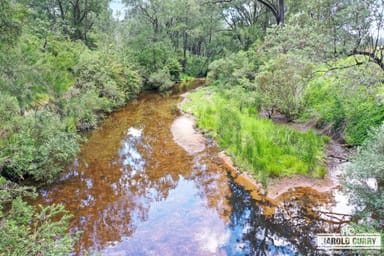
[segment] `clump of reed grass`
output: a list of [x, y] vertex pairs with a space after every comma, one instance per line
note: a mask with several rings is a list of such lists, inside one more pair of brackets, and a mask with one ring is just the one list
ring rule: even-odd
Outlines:
[[189, 95], [190, 101], [184, 105], [184, 110], [190, 112], [197, 117], [197, 123], [198, 127], [218, 141], [220, 147], [226, 150], [232, 157], [236, 165], [242, 168], [252, 172], [257, 179], [265, 183], [268, 177], [283, 176], [291, 176], [296, 174], [307, 175], [315, 177], [323, 177], [326, 173], [325, 164], [323, 160], [324, 156], [324, 144], [327, 139], [317, 135], [312, 131], [304, 132], [297, 131], [292, 128], [274, 123], [270, 120], [259, 117], [250, 107], [244, 107], [241, 102], [241, 98], [234, 95], [238, 90], [225, 89], [228, 91], [214, 87], [207, 87], [200, 90]]

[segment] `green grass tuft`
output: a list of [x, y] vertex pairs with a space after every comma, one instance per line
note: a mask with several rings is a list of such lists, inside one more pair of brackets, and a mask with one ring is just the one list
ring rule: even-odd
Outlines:
[[184, 110], [191, 113], [197, 117], [197, 123], [198, 127], [218, 141], [221, 148], [225, 149], [233, 158], [236, 165], [244, 169], [252, 171], [255, 177], [265, 183], [267, 177], [282, 176], [291, 176], [297, 174], [314, 176], [315, 177], [322, 177], [327, 173], [323, 160], [324, 155], [323, 148], [328, 139], [317, 135], [312, 131], [302, 133], [288, 127], [275, 124], [270, 120], [261, 118], [240, 103], [241, 98], [233, 94], [238, 94], [238, 89], [230, 89], [224, 90], [211, 86], [199, 90], [189, 95], [190, 102], [184, 104]]

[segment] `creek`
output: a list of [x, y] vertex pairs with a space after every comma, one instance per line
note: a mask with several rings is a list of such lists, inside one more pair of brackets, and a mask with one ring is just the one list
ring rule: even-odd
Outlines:
[[254, 194], [246, 187], [237, 183], [218, 154], [217, 145], [208, 139], [203, 150], [190, 154], [174, 142], [170, 128], [174, 120], [180, 115], [177, 106], [181, 99], [178, 92], [164, 97], [156, 92], [145, 92], [122, 109], [112, 114], [101, 123], [99, 128], [90, 133], [77, 158], [58, 182], [40, 190], [40, 198], [34, 203], [39, 204], [62, 203], [72, 215], [69, 233], [82, 232], [74, 250], [74, 255], [83, 255], [85, 251], [106, 255], [296, 255], [315, 254], [314, 238], [316, 233], [334, 232], [341, 227], [321, 214], [335, 206], [333, 193], [320, 193], [308, 187], [294, 189], [285, 193], [278, 202], [272, 202], [263, 196]]

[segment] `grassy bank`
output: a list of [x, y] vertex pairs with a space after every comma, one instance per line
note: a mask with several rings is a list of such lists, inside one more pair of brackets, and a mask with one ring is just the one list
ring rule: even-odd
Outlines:
[[260, 118], [251, 107], [243, 106], [239, 97], [233, 97], [240, 93], [232, 89], [221, 89], [211, 86], [190, 94], [189, 97], [190, 101], [183, 106], [185, 111], [192, 113], [197, 119], [197, 123], [198, 127], [218, 141], [221, 148], [225, 149], [231, 156], [236, 164], [243, 169], [251, 171], [255, 178], [265, 183], [268, 177], [279, 176], [291, 176], [295, 174], [308, 175], [315, 177], [323, 177], [326, 172], [325, 164], [322, 159], [324, 155], [323, 151], [325, 138], [319, 137], [312, 131], [301, 133], [285, 126], [275, 124], [270, 120]]

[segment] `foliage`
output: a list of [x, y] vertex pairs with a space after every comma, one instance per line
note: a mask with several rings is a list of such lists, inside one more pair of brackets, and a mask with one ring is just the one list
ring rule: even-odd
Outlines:
[[[354, 145], [363, 144], [371, 127], [378, 127], [384, 119], [383, 94], [383, 50], [381, 36], [383, 0], [354, 1], [350, 0], [269, 1], [247, 0], [214, 1], [194, 0], [123, 0], [127, 5], [127, 14], [124, 20], [115, 20], [106, 0], [1, 0], [0, 5], [0, 184], [5, 178], [16, 181], [28, 178], [51, 183], [79, 149], [80, 137], [76, 131], [94, 128], [103, 115], [123, 105], [138, 94], [144, 80], [147, 86], [166, 90], [179, 80], [208, 74], [208, 81], [221, 86], [216, 90], [211, 89], [192, 95], [191, 109], [199, 118], [199, 126], [208, 130], [234, 157], [239, 165], [255, 171], [260, 180], [272, 175], [310, 174], [321, 177], [325, 172], [321, 162], [323, 142], [311, 132], [300, 133], [274, 125], [271, 121], [257, 118], [258, 111], [275, 109], [291, 118], [315, 120], [318, 126]], [[16, 197], [9, 211], [3, 211], [0, 220], [2, 231], [0, 242], [5, 254], [60, 254], [69, 251], [70, 241], [62, 235], [64, 231], [45, 219], [41, 222], [42, 215], [62, 214], [62, 210], [54, 206], [36, 211]], [[373, 154], [372, 146], [365, 144], [362, 150]], [[380, 165], [380, 160], [370, 159], [372, 166]], [[53, 241], [57, 238], [63, 238], [63, 247]], [[272, 26], [269, 24], [284, 22], [286, 17], [285, 26]], [[354, 168], [363, 170], [361, 166], [353, 163]], [[12, 198], [17, 188], [11, 187]], [[0, 198], [5, 190], [0, 190]]]
[[249, 87], [250, 90], [254, 89], [254, 85], [255, 78], [262, 61], [258, 58], [253, 49], [248, 50], [250, 51], [241, 51], [237, 53], [232, 54], [224, 58], [213, 61], [209, 66], [209, 70], [207, 78], [208, 82], [213, 82], [217, 81], [221, 84], [230, 86], [237, 85], [241, 85], [244, 87]]
[[381, 125], [370, 132], [368, 139], [354, 156], [346, 171], [344, 179], [344, 184], [346, 192], [350, 195], [351, 204], [356, 206], [356, 215], [366, 224], [380, 231], [384, 229], [384, 145], [384, 125]]
[[222, 9], [217, 7], [215, 4], [198, 0], [182, 0], [178, 1], [162, 0], [151, 1], [135, 0], [123, 0], [127, 4], [128, 14], [121, 30], [123, 39], [122, 43], [130, 54], [143, 69], [143, 75], [145, 79], [149, 79], [150, 73], [162, 72], [167, 65], [168, 70], [173, 71], [167, 64], [174, 62], [175, 56], [177, 61], [182, 68], [182, 72], [187, 73], [192, 76], [198, 76], [205, 75], [208, 64], [212, 58], [219, 53], [223, 52], [225, 41], [216, 30], [224, 28], [221, 20], [220, 22]]
[[[20, 194], [13, 199], [12, 192], [14, 195], [15, 188], [10, 189], [11, 184], [0, 177], [0, 196], [2, 204], [0, 204], [0, 255], [65, 255], [71, 253], [75, 239], [70, 236], [67, 232], [69, 216], [62, 205], [53, 205], [45, 207], [41, 206], [38, 208], [31, 206], [21, 199]], [[10, 208], [5, 211], [4, 202], [10, 202]], [[32, 195], [29, 191], [27, 194]]]
[[19, 5], [14, 2], [10, 0], [4, 0], [0, 2], [0, 50], [4, 46], [12, 44], [21, 34], [22, 30], [22, 23], [24, 19], [26, 13], [26, 9], [21, 5]]
[[[349, 59], [340, 60], [329, 68], [325, 66], [320, 66], [316, 75], [309, 83], [308, 88], [305, 93], [305, 118], [311, 118], [317, 120], [317, 125], [322, 128], [329, 127], [330, 132], [344, 138], [348, 144], [357, 145], [362, 143], [367, 136], [369, 128], [380, 125], [384, 118], [384, 109], [382, 103], [382, 94], [383, 86], [381, 83], [382, 75], [377, 66], [371, 63], [354, 66], [355, 58], [347, 58]], [[324, 70], [328, 72], [320, 72]]]
[[256, 78], [257, 84], [257, 88], [260, 92], [262, 100], [262, 105], [265, 110], [272, 114], [275, 109], [291, 119], [298, 115], [302, 111], [303, 105], [303, 97], [307, 82], [312, 73], [312, 64], [308, 61], [299, 56], [288, 54], [279, 55], [264, 64], [261, 68]]
[[111, 111], [113, 108], [121, 106], [139, 92], [141, 88], [141, 79], [137, 73], [130, 67], [124, 64], [119, 62], [117, 58], [112, 58], [103, 52], [97, 52], [85, 51], [80, 57], [79, 63], [74, 67], [74, 71], [77, 78], [76, 84], [75, 86], [82, 92], [96, 91], [101, 98], [105, 98], [108, 103], [106, 107], [106, 111]]
[[0, 141], [0, 166], [1, 174], [14, 180], [19, 180], [29, 176], [36, 180], [45, 181], [53, 181], [61, 171], [64, 164], [68, 162], [79, 150], [79, 136], [74, 133], [66, 131], [65, 125], [61, 122], [60, 117], [47, 111], [38, 111], [25, 116], [17, 116], [11, 120], [11, 124], [8, 125], [9, 133], [5, 138]]
[[262, 45], [259, 49], [259, 53], [263, 56], [264, 59], [269, 59], [279, 55], [288, 53], [293, 55], [305, 57], [305, 58], [314, 62], [317, 61], [325, 61], [332, 57], [332, 51], [329, 47], [329, 43], [331, 40], [327, 33], [322, 33], [323, 29], [323, 22], [312, 21], [306, 14], [302, 13], [291, 19], [290, 23], [285, 24], [285, 26], [274, 26], [268, 29]]
[[170, 76], [169, 71], [165, 69], [166, 70], [160, 70], [151, 74], [148, 80], [148, 83], [154, 88], [160, 88], [160, 90], [164, 90], [171, 87], [173, 84], [173, 83]]
[[267, 177], [274, 176], [290, 176], [294, 174], [311, 175], [317, 177], [321, 177], [325, 175], [325, 168], [322, 162], [324, 141], [312, 131], [301, 133], [287, 127], [276, 125], [272, 121], [260, 118], [254, 115], [247, 106], [242, 106], [242, 102], [234, 95], [239, 92], [235, 90], [229, 90], [224, 92], [214, 87], [210, 87], [191, 94], [188, 98], [192, 101], [184, 106], [185, 110], [192, 112], [197, 118], [197, 123], [199, 127], [210, 134], [219, 141], [220, 146], [228, 151], [234, 159], [236, 164], [244, 169], [249, 170], [259, 179], [265, 182]]

